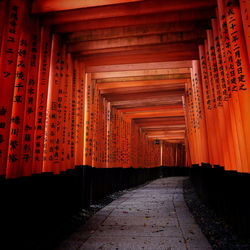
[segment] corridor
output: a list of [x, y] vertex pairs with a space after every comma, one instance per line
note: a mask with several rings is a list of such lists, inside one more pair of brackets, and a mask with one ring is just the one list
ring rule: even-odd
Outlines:
[[92, 250], [96, 249], [117, 250], [122, 250], [126, 249], [135, 250], [143, 249], [154, 250], [211, 250], [210, 245], [195, 222], [186, 205], [183, 196], [183, 181], [187, 177], [169, 177], [155, 180], [146, 185], [132, 191], [128, 192], [99, 211], [83, 226], [60, 246], [57, 250], [65, 250], [69, 249], [74, 250]]
[[[19, 249], [32, 250], [41, 245], [47, 250], [65, 239], [64, 235], [76, 229], [69, 222], [100, 200], [114, 193], [139, 186], [138, 190], [131, 191], [98, 212], [74, 239], [65, 242], [69, 250], [76, 244], [79, 249], [141, 248], [156, 249], [205, 249], [209, 247], [189, 214], [183, 201], [180, 175], [190, 177], [190, 181], [202, 202], [227, 223], [238, 236], [248, 240], [250, 236], [250, 87], [250, 0], [22, 0], [0, 0], [0, 223], [0, 249]], [[154, 181], [146, 186], [140, 185]], [[172, 178], [156, 180], [162, 177]]]

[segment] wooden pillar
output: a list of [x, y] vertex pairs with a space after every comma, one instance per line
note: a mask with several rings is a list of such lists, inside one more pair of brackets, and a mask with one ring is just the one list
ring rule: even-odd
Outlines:
[[58, 147], [57, 142], [57, 132], [58, 110], [58, 94], [61, 80], [60, 76], [61, 72], [60, 73], [61, 63], [61, 49], [60, 45], [59, 36], [53, 34], [51, 52], [50, 72], [49, 77], [48, 96], [46, 114], [45, 138], [44, 144], [43, 163], [43, 172], [53, 172], [57, 174], [61, 173], [60, 172], [59, 167], [59, 157], [57, 147]]
[[[10, 131], [13, 95], [15, 82], [17, 61], [19, 42], [19, 37], [21, 32], [24, 19], [25, 15], [24, 13], [25, 3], [17, 0], [12, 0], [8, 3], [8, 13], [6, 13], [7, 16], [6, 23], [4, 23], [1, 44], [0, 71], [0, 82], [1, 80], [0, 89], [1, 96], [0, 101], [0, 175], [5, 175], [7, 163], [7, 158], [9, 138], [9, 131]], [[8, 161], [16, 161], [21, 159], [16, 159], [15, 155], [12, 155], [12, 158], [8, 159]]]
[[[241, 164], [237, 165], [237, 169], [241, 170], [243, 165], [248, 164], [246, 149], [245, 136], [243, 129], [241, 114], [239, 102], [239, 96], [237, 90], [237, 86], [235, 74], [235, 70], [232, 57], [232, 52], [229, 37], [227, 25], [225, 17], [224, 7], [221, 1], [218, 1], [218, 19], [219, 25], [218, 25], [220, 32], [221, 36], [219, 37], [221, 41], [220, 43], [222, 48], [224, 48], [224, 59], [225, 57], [224, 63], [224, 67], [226, 70], [227, 81], [226, 81], [228, 93], [229, 106], [231, 122], [232, 129], [235, 136], [237, 133], [237, 138], [234, 139], [238, 157], [240, 152], [240, 158]], [[238, 161], [239, 163], [239, 158]]]
[[85, 84], [85, 107], [84, 118], [85, 122], [84, 133], [84, 165], [88, 165], [91, 166], [92, 162], [92, 135], [93, 127], [92, 120], [93, 122], [92, 103], [92, 92], [93, 90], [91, 77], [91, 73], [86, 73]]
[[[206, 60], [207, 68], [208, 84], [211, 95], [212, 109], [212, 113], [214, 125], [213, 137], [215, 132], [216, 136], [217, 139], [216, 142], [218, 153], [218, 165], [223, 166], [224, 166], [224, 154], [222, 141], [223, 137], [221, 133], [220, 134], [221, 130], [220, 116], [218, 113], [218, 106], [221, 107], [222, 103], [220, 103], [222, 102], [217, 100], [217, 94], [216, 90], [217, 79], [214, 78], [213, 64], [213, 60], [212, 58], [214, 54], [213, 50], [213, 46], [211, 44], [211, 39], [209, 38], [209, 40], [205, 40], [205, 47], [204, 45]], [[211, 31], [207, 31], [207, 37], [209, 37], [210, 32]]]
[[37, 93], [38, 77], [39, 61], [40, 49], [41, 35], [41, 31], [38, 19], [32, 19], [33, 26], [32, 30], [31, 43], [28, 64], [28, 70], [27, 83], [25, 97], [25, 103], [23, 123], [22, 139], [21, 150], [21, 162], [20, 164], [22, 168], [22, 176], [28, 176], [32, 174], [33, 151], [34, 147], [34, 142], [35, 120], [36, 103]]
[[[216, 19], [212, 19], [213, 34], [215, 51], [217, 65], [218, 71], [218, 75], [220, 86], [221, 97], [223, 105], [223, 111], [225, 123], [225, 134], [227, 142], [230, 162], [230, 168], [228, 169], [235, 170], [236, 165], [241, 165], [240, 155], [239, 153], [239, 149], [237, 149], [238, 141], [237, 131], [232, 129], [232, 122], [235, 123], [235, 121], [231, 119], [229, 100], [231, 98], [231, 94], [229, 97], [228, 90], [229, 80], [228, 78], [227, 69], [224, 64], [226, 63], [224, 46], [218, 32], [218, 25]], [[238, 152], [238, 158], [237, 156], [238, 162], [236, 159], [236, 152]], [[235, 124], [233, 125], [235, 128]]]
[[215, 46], [214, 41], [212, 30], [207, 30], [208, 51], [209, 55], [208, 59], [209, 61], [208, 65], [210, 65], [211, 71], [211, 80], [212, 91], [214, 92], [215, 102], [216, 107], [215, 110], [214, 114], [216, 115], [216, 124], [217, 124], [216, 128], [218, 128], [219, 137], [220, 141], [217, 141], [222, 156], [221, 163], [220, 165], [225, 167], [225, 169], [230, 170], [231, 168], [231, 163], [232, 161], [229, 152], [229, 147], [230, 147], [227, 134], [226, 133], [227, 127], [226, 129], [226, 124], [223, 106], [223, 101], [222, 97], [221, 84], [219, 76], [217, 63], [216, 58]]
[[197, 122], [194, 110], [194, 101], [192, 88], [191, 83], [191, 81], [190, 80], [186, 86], [185, 108], [187, 125], [189, 136], [189, 142], [191, 154], [191, 158], [192, 164], [200, 164], [200, 152], [198, 148], [198, 136], [196, 126], [197, 126]]
[[39, 65], [38, 88], [38, 93], [36, 103], [37, 103], [36, 110], [35, 126], [34, 143], [33, 157], [32, 172], [35, 173], [42, 173], [44, 145], [45, 131], [46, 109], [47, 105], [48, 86], [49, 76], [50, 62], [51, 46], [51, 34], [50, 29], [46, 27], [42, 27], [41, 39], [41, 43], [40, 58]]
[[225, 11], [229, 37], [232, 50], [232, 56], [234, 64], [235, 70], [235, 74], [237, 81], [238, 92], [239, 96], [239, 100], [241, 115], [242, 119], [243, 129], [245, 133], [246, 141], [246, 145], [248, 164], [243, 164], [241, 172], [249, 172], [250, 168], [249, 164], [250, 160], [250, 129], [249, 131], [250, 121], [249, 109], [250, 103], [250, 87], [249, 83], [250, 79], [250, 72], [249, 61], [247, 56], [247, 52], [242, 25], [242, 21], [241, 17], [240, 10], [235, 0], [225, 0], [224, 3], [226, 7]]
[[248, 55], [248, 59], [250, 62], [250, 1], [248, 0], [239, 0], [240, 4], [241, 16], [243, 24], [244, 32], [245, 41], [247, 49]]
[[215, 136], [216, 131], [215, 130], [214, 118], [213, 114], [212, 105], [213, 107], [211, 89], [209, 85], [208, 75], [207, 68], [207, 61], [206, 59], [204, 46], [199, 46], [199, 54], [201, 67], [202, 85], [204, 101], [205, 113], [206, 118], [208, 145], [211, 153], [210, 156], [210, 163], [213, 165], [219, 165], [219, 154], [217, 140], [217, 136]]
[[30, 27], [27, 23], [29, 23], [29, 19], [24, 27], [22, 29], [19, 41], [18, 55], [17, 60], [16, 75], [14, 89], [12, 109], [9, 139], [8, 152], [8, 159], [6, 173], [6, 178], [16, 178], [22, 176], [21, 161], [21, 151], [22, 133], [24, 116], [25, 100], [25, 96], [27, 84], [28, 66], [28, 62], [30, 50], [30, 35], [29, 31]]
[[200, 64], [198, 60], [193, 60], [192, 63], [192, 86], [194, 95], [194, 101], [196, 105], [197, 124], [200, 136], [199, 141], [200, 139], [201, 155], [201, 163], [209, 163], [209, 150], [207, 138], [207, 131], [205, 115], [204, 110], [204, 100], [202, 90], [201, 80], [200, 73]]

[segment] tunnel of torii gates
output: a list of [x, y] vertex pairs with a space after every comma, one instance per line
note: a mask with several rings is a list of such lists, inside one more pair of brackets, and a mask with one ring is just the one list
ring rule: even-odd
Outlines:
[[249, 61], [250, 51], [249, 18], [250, 0], [187, 1], [181, 0], [172, 1], [154, 0], [87, 1], [45, 0], [0, 0], [0, 34], [1, 40], [0, 79], [0, 174], [8, 178], [14, 178], [47, 172], [58, 174], [79, 165], [85, 165], [100, 168], [128, 167], [141, 168], [151, 168], [157, 166], [187, 166], [207, 164], [222, 166], [227, 170], [250, 173], [250, 110]]

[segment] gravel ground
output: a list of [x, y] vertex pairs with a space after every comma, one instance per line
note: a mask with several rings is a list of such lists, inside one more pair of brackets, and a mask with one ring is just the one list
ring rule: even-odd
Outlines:
[[214, 250], [246, 250], [250, 249], [250, 238], [248, 242], [241, 240], [235, 235], [232, 233], [232, 229], [210, 209], [202, 203], [198, 197], [190, 180], [188, 179], [184, 181], [183, 189], [184, 187], [184, 198], [188, 207], [190, 211], [193, 215], [196, 221], [199, 225], [202, 231], [207, 238], [211, 245]]

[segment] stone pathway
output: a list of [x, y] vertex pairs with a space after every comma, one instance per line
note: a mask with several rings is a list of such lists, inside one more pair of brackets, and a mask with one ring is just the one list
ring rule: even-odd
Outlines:
[[83, 250], [106, 249], [110, 250], [131, 249], [143, 249], [158, 250], [162, 249], [171, 250], [193, 250], [207, 250], [212, 249], [210, 245], [191, 215], [184, 201], [182, 184], [185, 177], [170, 177], [156, 180], [144, 186], [129, 192], [122, 196], [105, 207], [98, 212], [82, 227], [61, 245], [58, 249], [63, 250], [68, 249], [72, 250], [77, 249]]

